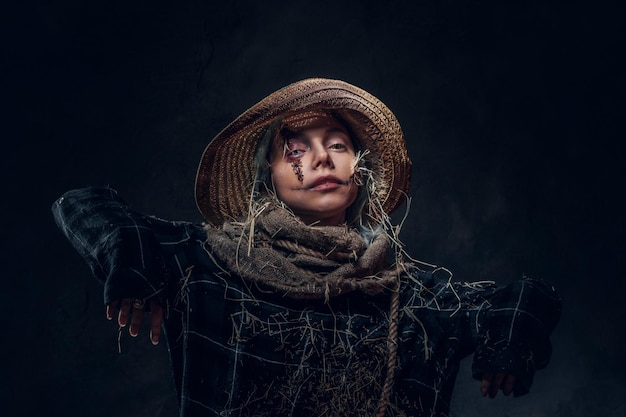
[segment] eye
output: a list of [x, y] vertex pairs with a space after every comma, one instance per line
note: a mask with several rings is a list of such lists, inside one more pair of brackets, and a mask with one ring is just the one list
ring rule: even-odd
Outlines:
[[306, 152], [307, 148], [306, 144], [305, 144], [300, 141], [292, 140], [285, 143], [285, 155], [287, 159], [291, 159], [300, 158]]
[[341, 143], [334, 143], [329, 146], [329, 149], [338, 150], [346, 149], [347, 148], [345, 144]]
[[328, 150], [337, 151], [341, 152], [346, 151], [350, 149], [350, 139], [344, 131], [336, 129], [332, 129], [326, 132], [325, 142]]

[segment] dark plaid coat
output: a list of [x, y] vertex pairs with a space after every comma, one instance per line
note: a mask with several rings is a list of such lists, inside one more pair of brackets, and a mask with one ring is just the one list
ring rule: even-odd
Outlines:
[[[385, 377], [387, 358], [386, 342], [389, 325], [389, 293], [372, 297], [352, 292], [327, 302], [294, 300], [256, 288], [219, 266], [206, 242], [206, 232], [200, 224], [167, 221], [132, 211], [111, 188], [87, 188], [68, 192], [54, 203], [53, 212], [58, 225], [104, 286], [104, 303], [125, 298], [159, 299], [168, 312], [164, 323], [180, 404], [181, 416], [372, 416], [377, 407]], [[490, 282], [452, 282], [444, 269], [422, 270], [411, 266], [401, 280], [397, 366], [389, 415], [446, 416], [460, 359], [474, 353], [473, 376], [479, 379], [483, 372], [506, 372], [516, 376], [515, 396], [528, 393], [535, 371], [546, 366], [552, 353], [549, 337], [560, 316], [560, 301], [553, 288], [538, 280], [524, 279], [499, 287]]]

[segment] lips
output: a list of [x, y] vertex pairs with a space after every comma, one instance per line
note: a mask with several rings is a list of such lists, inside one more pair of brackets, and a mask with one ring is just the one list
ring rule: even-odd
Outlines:
[[313, 190], [320, 190], [333, 189], [343, 185], [347, 185], [347, 182], [343, 181], [337, 177], [333, 176], [324, 176], [316, 179], [313, 183], [309, 185], [308, 189]]

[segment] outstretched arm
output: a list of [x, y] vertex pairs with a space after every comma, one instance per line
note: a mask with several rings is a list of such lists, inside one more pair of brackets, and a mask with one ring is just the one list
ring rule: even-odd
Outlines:
[[478, 380], [481, 394], [494, 399], [500, 390], [506, 396], [513, 394], [517, 396], [528, 392], [536, 369], [541, 369], [547, 365], [551, 354], [550, 334], [560, 317], [560, 300], [553, 288], [541, 281], [526, 278], [501, 287], [490, 281], [467, 282], [451, 280], [452, 274], [445, 268], [437, 268], [431, 271], [423, 271], [414, 267], [403, 291], [404, 305], [402, 312], [407, 318], [406, 338], [412, 342], [406, 356], [412, 359], [403, 364], [407, 372], [407, 377], [420, 381], [423, 387], [440, 386], [422, 375], [434, 374], [447, 389], [440, 392], [447, 399], [453, 387], [449, 383], [455, 379], [459, 358], [475, 353], [471, 376]]
[[544, 368], [549, 362], [552, 349], [549, 336], [560, 318], [561, 302], [554, 289], [541, 281], [530, 279], [523, 279], [499, 288], [488, 300], [490, 307], [479, 314], [479, 328], [477, 336], [477, 348], [474, 356], [473, 371], [474, 377], [481, 381], [481, 393], [494, 398], [500, 388], [506, 396], [512, 392], [515, 396], [526, 394], [532, 384], [535, 371]]
[[[137, 336], [145, 312], [143, 300], [148, 300], [151, 319], [151, 340], [155, 345], [159, 341], [163, 316], [163, 310], [159, 301], [166, 286], [166, 274], [159, 243], [154, 233], [152, 225], [156, 220], [130, 210], [113, 189], [90, 187], [67, 192], [53, 204], [52, 210], [56, 223], [74, 247], [85, 259], [95, 276], [104, 286], [104, 298], [108, 318], [112, 319], [114, 314], [119, 311], [118, 322], [121, 327], [128, 326], [131, 336]], [[141, 300], [140, 304], [133, 300]]]

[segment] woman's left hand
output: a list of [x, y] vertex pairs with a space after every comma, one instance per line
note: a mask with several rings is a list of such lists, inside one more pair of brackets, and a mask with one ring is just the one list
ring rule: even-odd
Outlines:
[[515, 376], [510, 374], [500, 373], [490, 373], [483, 373], [480, 390], [483, 396], [489, 395], [490, 398], [494, 398], [500, 389], [506, 397], [512, 393], [515, 382]]

